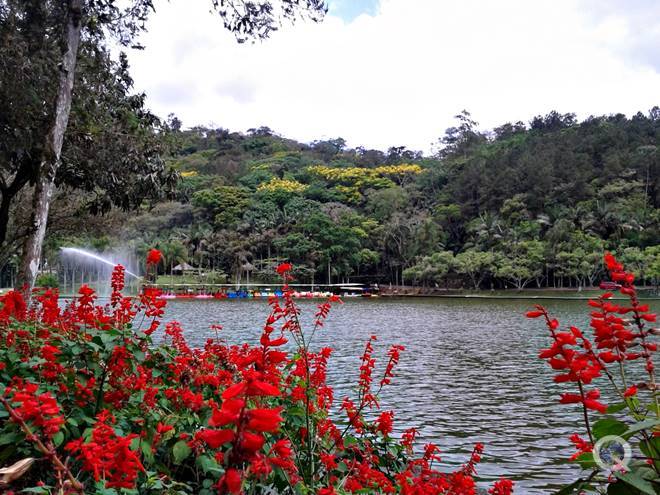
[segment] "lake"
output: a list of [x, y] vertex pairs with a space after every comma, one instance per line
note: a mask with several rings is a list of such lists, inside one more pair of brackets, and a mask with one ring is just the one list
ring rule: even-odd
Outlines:
[[[579, 407], [558, 405], [559, 391], [573, 391], [570, 386], [553, 384], [553, 371], [537, 357], [538, 351], [549, 343], [549, 335], [541, 320], [529, 320], [523, 315], [536, 302], [531, 300], [512, 300], [417, 298], [397, 299], [349, 299], [333, 308], [326, 326], [317, 335], [315, 348], [329, 346], [335, 349], [328, 368], [328, 382], [335, 387], [336, 403], [352, 392], [358, 376], [359, 360], [368, 336], [378, 335], [377, 355], [381, 357], [373, 377], [379, 377], [385, 365], [385, 354], [390, 344], [401, 344], [406, 347], [392, 385], [383, 391], [382, 408], [395, 410], [395, 425], [399, 432], [414, 425], [420, 429], [420, 440], [439, 444], [445, 464], [459, 464], [466, 460], [474, 442], [485, 443], [485, 454], [478, 470], [480, 478], [485, 481], [506, 476], [516, 481], [516, 493], [545, 493], [576, 477], [580, 471], [577, 466], [563, 463], [574, 451], [568, 437], [573, 433], [584, 434]], [[213, 324], [223, 324], [222, 334], [228, 343], [257, 342], [269, 308], [265, 300], [186, 300], [169, 302], [165, 319], [181, 321], [190, 344], [200, 346], [216, 333], [209, 328]], [[550, 300], [544, 303], [563, 323], [587, 328], [589, 310], [585, 301]], [[302, 300], [302, 322], [310, 328], [317, 301]], [[652, 309], [658, 310], [658, 301], [653, 301]]]

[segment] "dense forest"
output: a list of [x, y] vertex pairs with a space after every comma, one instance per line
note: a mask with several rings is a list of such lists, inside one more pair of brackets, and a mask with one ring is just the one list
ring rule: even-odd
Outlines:
[[[299, 281], [384, 283], [477, 288], [573, 287], [593, 285], [603, 277], [602, 252], [612, 250], [647, 283], [657, 284], [660, 277], [660, 110], [656, 106], [648, 114], [600, 116], [578, 122], [573, 114], [548, 113], [527, 123], [509, 123], [482, 133], [468, 112], [461, 113], [438, 141], [435, 155], [429, 156], [398, 146], [385, 151], [348, 147], [342, 138], [303, 143], [280, 136], [266, 126], [243, 133], [200, 127], [183, 130], [178, 119], [171, 117], [167, 124], [168, 167], [179, 175], [178, 184], [166, 200], [153, 200], [133, 212], [113, 211], [98, 217], [86, 212], [91, 193], [73, 193], [62, 187], [55, 210], [64, 212], [65, 221], [51, 220], [45, 257], [55, 267], [60, 245], [88, 246], [99, 251], [124, 250], [141, 255], [149, 247], [158, 246], [165, 255], [164, 273], [182, 261], [202, 269], [209, 281], [272, 280], [274, 265], [282, 260], [292, 261]], [[9, 257], [4, 272], [9, 277], [13, 259]]]

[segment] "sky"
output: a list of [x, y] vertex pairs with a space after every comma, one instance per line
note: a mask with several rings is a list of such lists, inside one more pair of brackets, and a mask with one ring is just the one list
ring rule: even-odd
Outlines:
[[162, 117], [174, 112], [186, 126], [205, 125], [241, 131], [265, 125], [282, 135], [303, 141], [343, 137], [350, 145], [384, 150], [393, 145], [429, 152], [460, 111], [466, 108], [484, 131], [507, 122], [524, 121], [552, 110], [577, 113], [578, 118], [605, 114], [646, 112], [660, 102], [660, 0], [330, 0], [330, 11], [322, 23], [302, 22], [285, 26], [264, 42], [239, 44], [210, 10], [210, 0], [160, 0], [141, 40], [147, 49], [129, 53], [136, 90], [146, 92], [149, 107]]

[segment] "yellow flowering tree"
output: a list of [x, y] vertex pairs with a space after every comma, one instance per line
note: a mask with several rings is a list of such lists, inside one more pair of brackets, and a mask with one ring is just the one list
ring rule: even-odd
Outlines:
[[345, 201], [355, 204], [363, 200], [362, 192], [366, 189], [384, 189], [403, 184], [413, 176], [421, 174], [424, 170], [421, 166], [414, 164], [401, 164], [397, 165], [385, 165], [373, 168], [359, 167], [332, 167], [324, 165], [315, 165], [307, 168], [308, 172], [334, 185], [337, 192], [341, 193]]
[[272, 179], [259, 185], [257, 189], [258, 192], [270, 192], [277, 193], [282, 192], [292, 194], [301, 194], [306, 190], [308, 186], [295, 180], [288, 179], [272, 178]]

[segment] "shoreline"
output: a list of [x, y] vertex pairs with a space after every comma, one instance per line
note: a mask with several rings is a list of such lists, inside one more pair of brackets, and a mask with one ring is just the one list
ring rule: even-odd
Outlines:
[[[507, 300], [563, 300], [586, 301], [594, 298], [594, 296], [563, 296], [541, 295], [497, 295], [475, 294], [381, 294], [379, 298], [434, 298], [457, 299], [468, 299]], [[640, 295], [639, 300], [652, 300], [650, 301], [660, 300], [660, 296], [654, 296], [648, 297]], [[609, 300], [627, 300], [626, 298], [620, 297], [614, 297]]]

